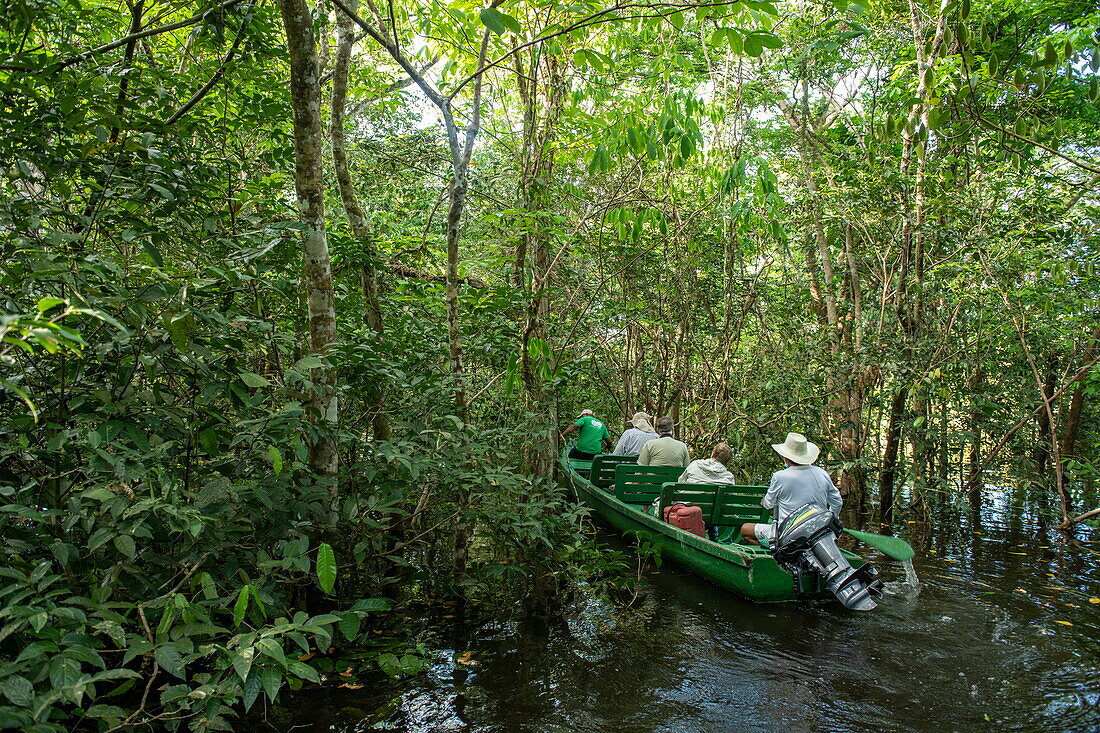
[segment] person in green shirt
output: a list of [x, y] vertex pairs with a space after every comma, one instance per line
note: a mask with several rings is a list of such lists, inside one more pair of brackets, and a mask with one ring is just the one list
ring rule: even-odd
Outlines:
[[569, 454], [569, 458], [581, 460], [592, 460], [600, 451], [602, 447], [605, 451], [610, 450], [612, 444], [606, 425], [601, 421], [595, 418], [593, 411], [585, 408], [580, 414], [575, 423], [567, 428], [562, 434], [563, 439], [574, 432], [579, 431], [576, 444]]

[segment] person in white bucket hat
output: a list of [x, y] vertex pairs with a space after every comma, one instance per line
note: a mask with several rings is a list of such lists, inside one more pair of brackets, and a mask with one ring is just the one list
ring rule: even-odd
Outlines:
[[623, 432], [613, 451], [613, 455], [635, 456], [639, 455], [644, 444], [659, 437], [651, 422], [652, 418], [649, 414], [640, 411], [635, 413], [630, 421], [631, 427]]
[[785, 441], [771, 446], [784, 460], [787, 467], [772, 474], [769, 488], [762, 501], [762, 506], [767, 509], [774, 509], [774, 523], [746, 523], [742, 525], [741, 532], [743, 540], [751, 544], [771, 545], [775, 538], [776, 527], [793, 511], [807, 504], [816, 504], [838, 515], [842, 504], [842, 497], [826, 471], [812, 464], [820, 454], [820, 449], [801, 433], [787, 433]]

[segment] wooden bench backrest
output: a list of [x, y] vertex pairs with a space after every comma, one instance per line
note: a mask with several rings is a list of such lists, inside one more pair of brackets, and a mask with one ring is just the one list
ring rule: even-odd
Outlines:
[[666, 483], [662, 488], [660, 507], [662, 517], [664, 508], [673, 503], [678, 502], [699, 506], [703, 511], [704, 520], [708, 525], [727, 526], [739, 526], [747, 522], [770, 522], [771, 511], [762, 508], [761, 501], [768, 487], [716, 484]]
[[661, 495], [662, 485], [674, 480], [683, 473], [684, 467], [654, 466], [645, 466], [627, 463], [620, 463], [615, 468], [615, 497], [624, 502], [636, 504], [648, 504]]
[[766, 523], [771, 521], [771, 510], [765, 509], [761, 506], [761, 501], [768, 487], [756, 486], [724, 486], [718, 501], [712, 518], [715, 525], [739, 526], [745, 523]]
[[596, 455], [592, 463], [590, 474], [590, 481], [597, 486], [604, 488], [614, 486], [616, 477], [616, 467], [620, 464], [637, 464], [637, 456], [629, 456], [606, 454]]
[[682, 503], [700, 507], [703, 513], [703, 518], [708, 526], [713, 524], [712, 518], [722, 485], [716, 484], [684, 483], [665, 483], [662, 488], [658, 517], [663, 517], [665, 508], [675, 503]]

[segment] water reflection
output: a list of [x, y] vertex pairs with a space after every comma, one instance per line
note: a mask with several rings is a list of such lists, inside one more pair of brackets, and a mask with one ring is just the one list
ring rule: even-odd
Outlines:
[[[918, 549], [912, 567], [921, 585], [898, 564], [871, 553], [891, 587], [911, 591], [885, 597], [877, 610], [866, 614], [847, 613], [837, 603], [754, 605], [668, 565], [648, 580], [640, 608], [624, 614], [592, 601], [567, 622], [542, 630], [509, 624], [448, 631], [431, 642], [444, 647], [426, 675], [355, 692], [328, 690], [302, 694], [273, 718], [275, 728], [302, 730], [497, 731], [779, 731], [1100, 730], [1100, 565], [1096, 554], [1040, 527], [1011, 505], [1011, 492], [987, 501], [980, 523], [970, 511], [948, 508], [934, 518], [936, 533], [924, 525], [903, 525], [898, 532]], [[1088, 542], [1091, 530], [1078, 528], [1076, 538]], [[457, 661], [465, 651], [472, 652], [470, 667]]]

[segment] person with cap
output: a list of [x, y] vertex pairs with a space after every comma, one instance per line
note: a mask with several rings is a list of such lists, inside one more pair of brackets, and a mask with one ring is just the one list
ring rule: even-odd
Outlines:
[[659, 437], [651, 422], [651, 416], [644, 412], [636, 412], [628, 423], [632, 426], [623, 432], [614, 449], [613, 455], [638, 456], [644, 444]]
[[570, 450], [569, 458], [581, 460], [591, 460], [600, 452], [601, 448], [610, 449], [611, 441], [606, 425], [601, 421], [595, 418], [593, 411], [589, 409], [583, 409], [573, 425], [569, 426], [562, 434], [563, 439], [578, 430], [579, 432], [575, 446]]
[[638, 460], [638, 465], [663, 466], [686, 466], [689, 461], [689, 450], [686, 444], [672, 437], [674, 424], [671, 417], [660, 417], [656, 423], [656, 429], [659, 435], [658, 439], [647, 441], [642, 447]]
[[772, 474], [769, 488], [762, 501], [762, 506], [767, 509], [773, 509], [775, 522], [771, 523], [746, 523], [742, 525], [741, 532], [743, 540], [750, 544], [770, 546], [775, 539], [776, 529], [788, 515], [804, 505], [813, 504], [829, 510], [838, 515], [842, 504], [842, 497], [827, 472], [813, 464], [821, 450], [800, 433], [788, 433], [784, 443], [770, 446], [785, 460], [786, 468]]

